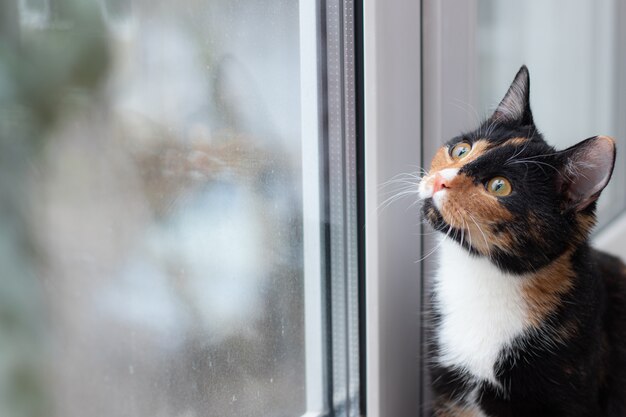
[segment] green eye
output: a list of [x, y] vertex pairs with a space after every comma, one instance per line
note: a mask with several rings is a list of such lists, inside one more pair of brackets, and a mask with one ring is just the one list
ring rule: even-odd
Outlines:
[[504, 197], [510, 195], [512, 191], [512, 187], [510, 181], [503, 177], [494, 177], [488, 182], [487, 187], [487, 191], [492, 194], [499, 197]]
[[470, 144], [465, 142], [461, 142], [454, 146], [451, 151], [451, 157], [455, 160], [459, 160], [463, 158], [468, 155], [472, 148]]

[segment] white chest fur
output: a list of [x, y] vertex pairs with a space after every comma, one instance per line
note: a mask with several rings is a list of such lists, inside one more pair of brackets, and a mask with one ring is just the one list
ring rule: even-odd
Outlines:
[[434, 281], [434, 292], [436, 306], [441, 314], [441, 322], [436, 334], [440, 348], [437, 359], [442, 365], [464, 370], [481, 380], [486, 380], [498, 385], [494, 372], [494, 367], [499, 357], [527, 327], [528, 319], [526, 304], [522, 295], [521, 278], [503, 273], [486, 259], [474, 257], [456, 243], [446, 239], [440, 246], [440, 265]]

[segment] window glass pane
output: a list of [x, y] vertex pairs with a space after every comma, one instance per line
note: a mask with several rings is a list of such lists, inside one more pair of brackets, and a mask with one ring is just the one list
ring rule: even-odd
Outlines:
[[[0, 78], [0, 89], [24, 88], [20, 110], [30, 118], [55, 119], [41, 124], [38, 143], [28, 152], [28, 167], [19, 183], [7, 186], [31, 203], [25, 221], [38, 255], [34, 264], [42, 289], [40, 315], [46, 317], [41, 339], [45, 367], [42, 400], [51, 403], [45, 416], [180, 416], [300, 416], [306, 411], [305, 313], [303, 235], [302, 142], [300, 116], [300, 16], [298, 2], [282, 0], [143, 1], [101, 0], [93, 10], [84, 8], [83, 1], [16, 1], [24, 42], [59, 42], [45, 52], [47, 65], [36, 66], [17, 60], [17, 67], [34, 75], [21, 85], [8, 76]], [[48, 99], [56, 102], [50, 110], [39, 112]], [[35, 89], [42, 97], [31, 100], [27, 94]], [[63, 83], [50, 97], [45, 91]]]
[[[478, 0], [477, 46], [478, 50], [479, 108], [494, 110], [517, 70], [523, 63], [529, 67], [531, 78], [531, 103], [536, 124], [550, 144], [562, 149], [589, 137], [601, 134], [615, 137], [621, 143], [620, 132], [624, 123], [617, 105], [618, 84], [618, 3], [614, 0], [531, 1], [499, 0]], [[599, 204], [601, 214], [605, 217], [623, 208], [623, 184], [622, 167], [617, 167], [616, 176], [601, 198]]]

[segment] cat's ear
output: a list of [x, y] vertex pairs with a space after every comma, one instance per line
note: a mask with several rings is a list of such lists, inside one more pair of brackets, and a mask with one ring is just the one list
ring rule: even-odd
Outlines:
[[606, 136], [596, 136], [585, 140], [569, 148], [562, 152], [563, 164], [561, 171], [562, 188], [570, 206], [577, 211], [583, 210], [596, 200], [611, 178], [615, 161], [616, 151], [614, 139]]
[[533, 120], [529, 100], [530, 82], [528, 68], [524, 64], [518, 72], [504, 97], [493, 114], [490, 118], [491, 121], [495, 121], [503, 123], [512, 123], [524, 125], [533, 125]]

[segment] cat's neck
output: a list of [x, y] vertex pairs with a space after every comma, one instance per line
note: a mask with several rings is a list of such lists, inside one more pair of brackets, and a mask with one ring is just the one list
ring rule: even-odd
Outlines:
[[[467, 371], [477, 379], [489, 381], [496, 384], [495, 373], [496, 364], [509, 349], [514, 347], [524, 333], [542, 328], [544, 320], [559, 308], [562, 298], [574, 288], [574, 281], [581, 271], [574, 271], [571, 261], [573, 251], [569, 250], [553, 261], [539, 270], [522, 275], [514, 275], [503, 271], [486, 258], [473, 255], [454, 241], [446, 239], [441, 243], [439, 263], [433, 286], [435, 307], [441, 318], [436, 325], [436, 336], [439, 348], [437, 359], [443, 365]], [[581, 255], [580, 251], [590, 250], [585, 242], [576, 254]]]
[[519, 278], [503, 272], [485, 258], [472, 255], [455, 242], [445, 239], [440, 246], [440, 262], [433, 287], [435, 299], [435, 307], [441, 316], [436, 333], [439, 349], [437, 360], [443, 365], [463, 369], [476, 378], [497, 384], [494, 372], [495, 365], [502, 351], [513, 343], [514, 339], [527, 327], [528, 315]]

